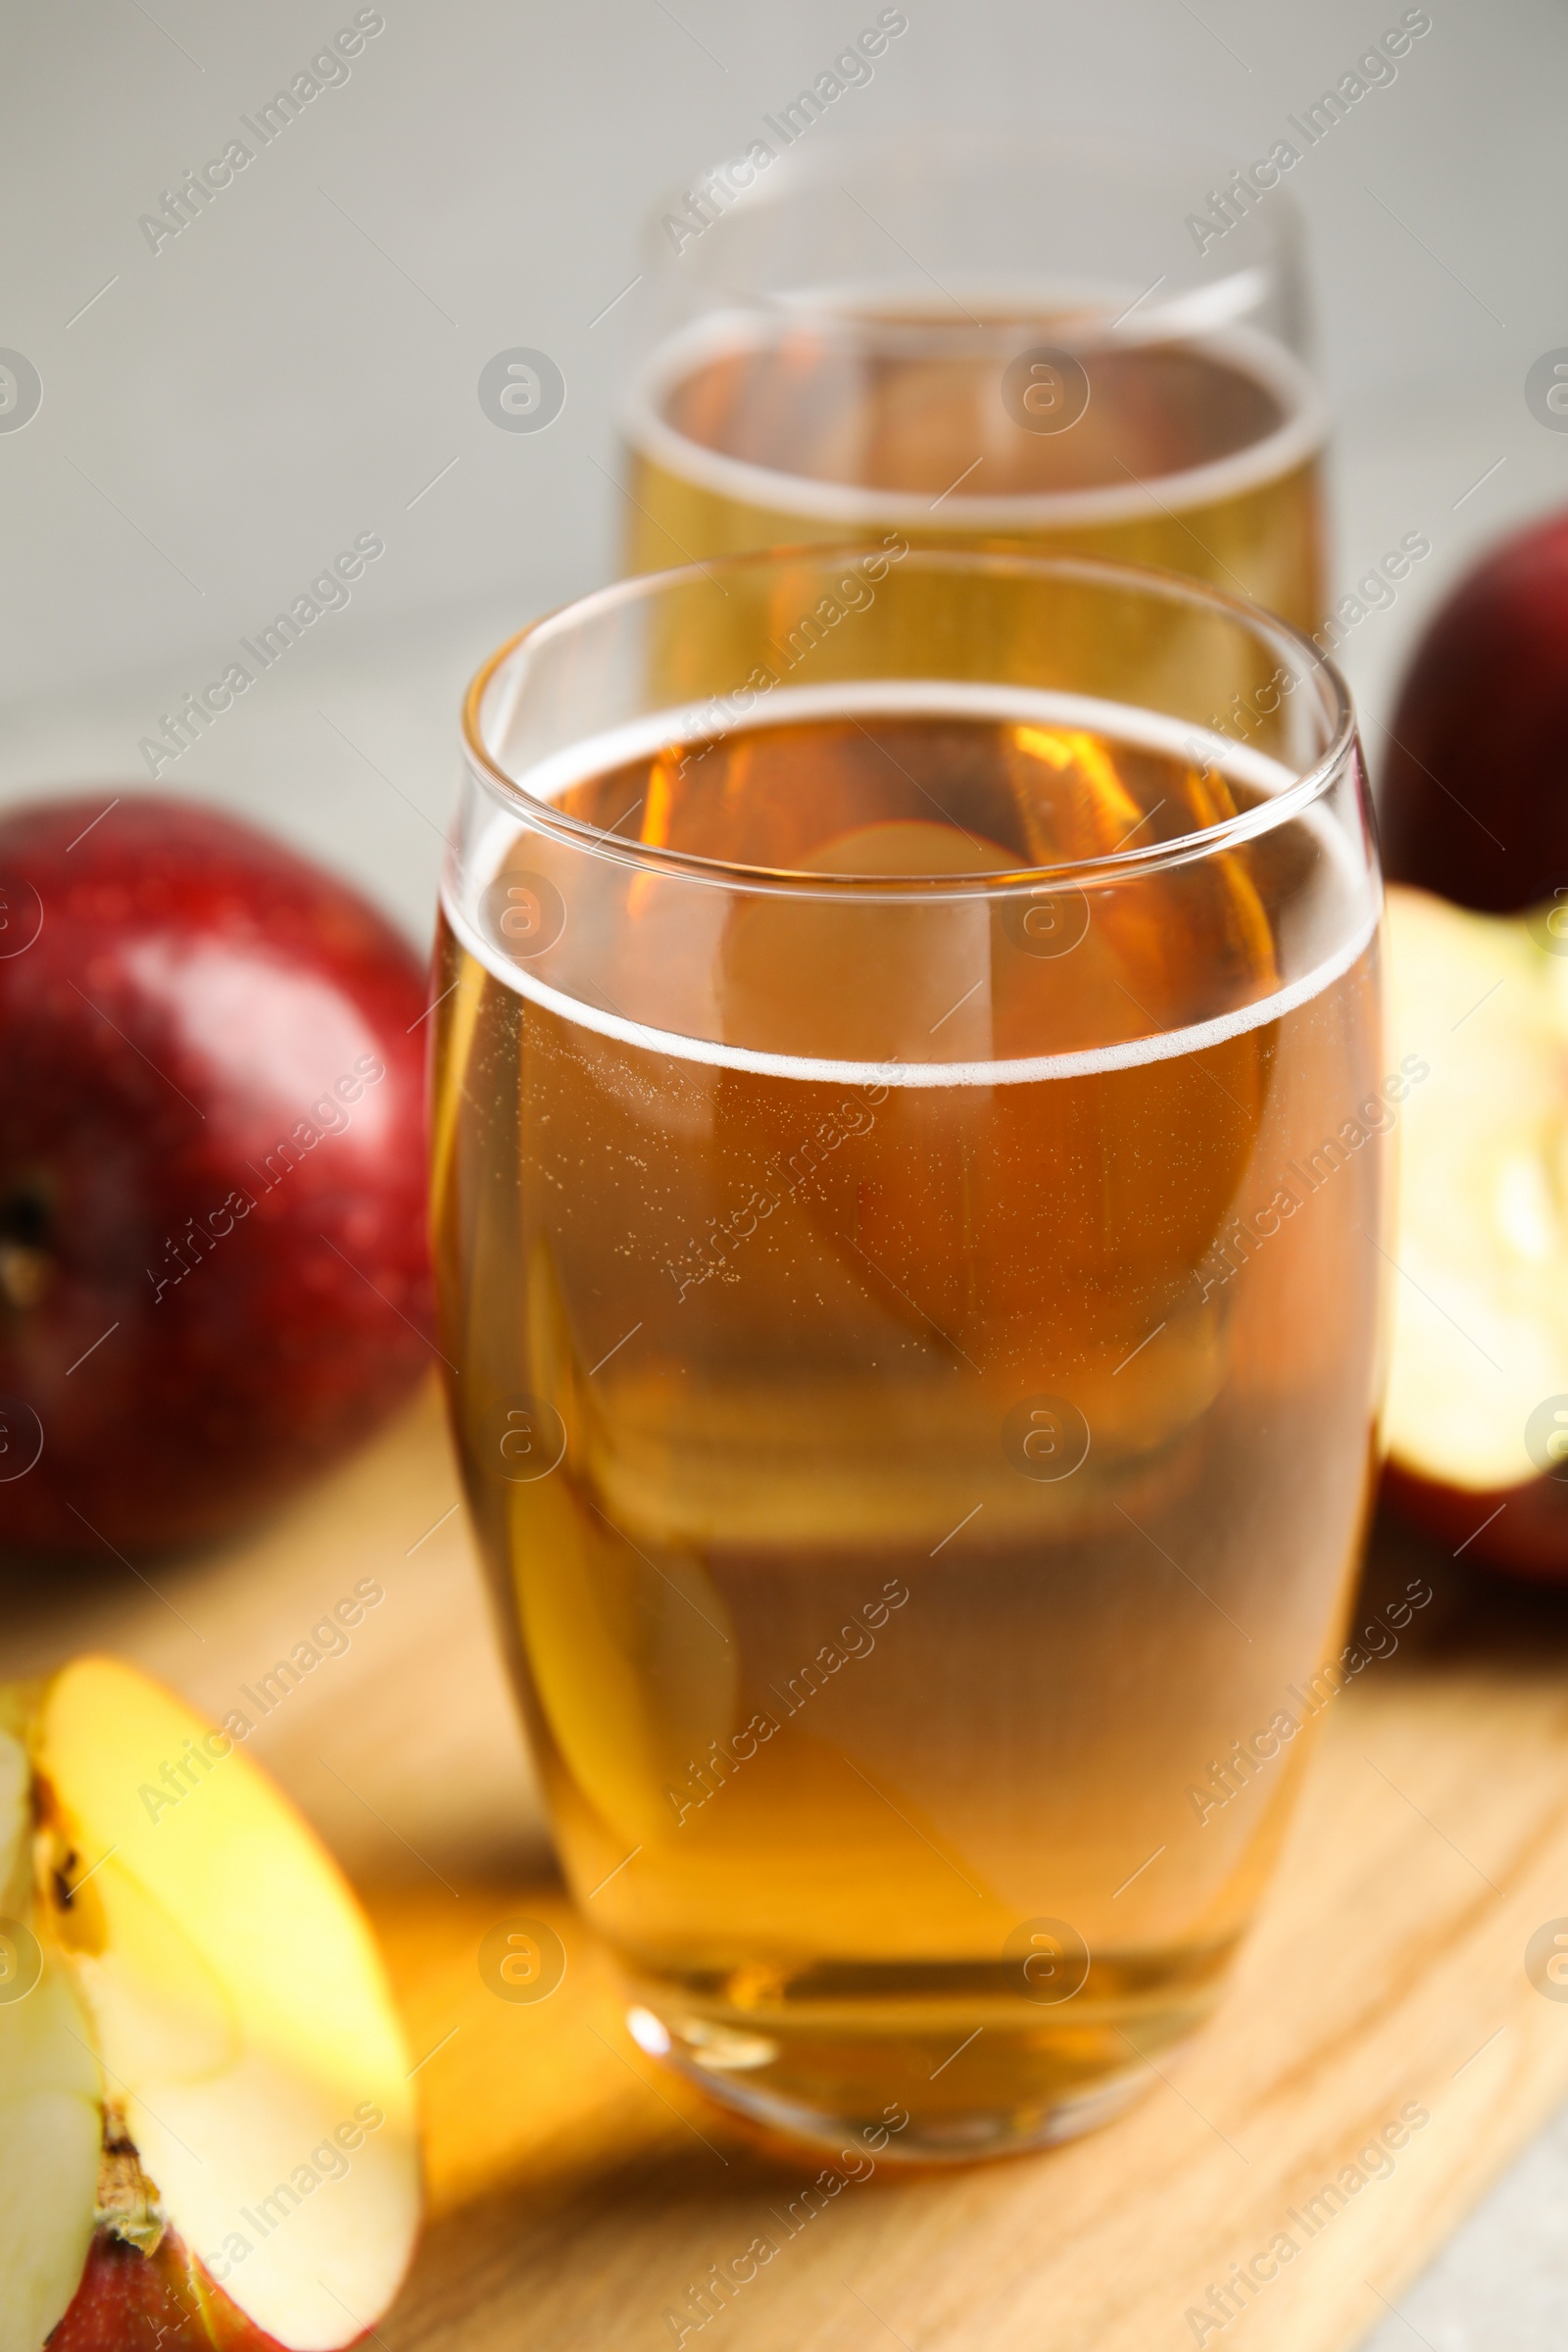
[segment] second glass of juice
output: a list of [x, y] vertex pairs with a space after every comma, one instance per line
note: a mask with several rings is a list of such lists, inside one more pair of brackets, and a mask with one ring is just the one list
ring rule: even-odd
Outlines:
[[751, 151], [662, 200], [650, 219], [640, 291], [642, 359], [625, 401], [627, 569], [654, 569], [748, 548], [899, 531], [911, 545], [1017, 545], [1137, 562], [1196, 576], [1314, 629], [1323, 598], [1322, 401], [1306, 360], [1299, 227], [1277, 163], [1219, 186], [1201, 156], [1155, 159], [1055, 134], [943, 132], [869, 141], [789, 134], [792, 119], [776, 120]]

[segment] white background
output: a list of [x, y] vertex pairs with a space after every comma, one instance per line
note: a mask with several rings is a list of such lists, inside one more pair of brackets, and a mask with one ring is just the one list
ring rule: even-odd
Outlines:
[[[0, 434], [0, 799], [61, 788], [146, 789], [137, 742], [363, 530], [387, 544], [354, 591], [161, 779], [267, 821], [354, 874], [421, 939], [428, 935], [462, 683], [494, 640], [612, 571], [619, 522], [612, 412], [627, 362], [625, 303], [593, 323], [637, 270], [639, 218], [654, 196], [740, 147], [876, 14], [876, 0], [384, 0], [385, 31], [182, 235], [153, 255], [137, 220], [354, 18], [353, 0], [276, 0], [265, 9], [202, 0], [13, 0], [0, 23], [0, 345], [23, 351], [43, 377], [43, 407], [24, 430]], [[1290, 176], [1310, 227], [1321, 366], [1336, 415], [1334, 580], [1346, 588], [1405, 531], [1426, 532], [1435, 553], [1350, 638], [1342, 658], [1365, 710], [1374, 772], [1398, 668], [1425, 614], [1475, 551], [1515, 520], [1568, 499], [1568, 437], [1539, 425], [1522, 397], [1531, 361], [1568, 341], [1568, 16], [1549, 0], [1431, 0], [1432, 30]], [[1125, 142], [1194, 140], [1232, 166], [1256, 157], [1399, 16], [1401, 1], [906, 0], [910, 28], [810, 136], [947, 121], [1106, 129]], [[1546, 2217], [1563, 2209], [1561, 2130], [1425, 2284], [1378, 2346], [1527, 2352], [1563, 2338], [1568, 2293]], [[480, 412], [474, 386], [486, 359], [518, 344], [550, 352], [567, 380], [565, 411], [544, 433], [502, 433]]]

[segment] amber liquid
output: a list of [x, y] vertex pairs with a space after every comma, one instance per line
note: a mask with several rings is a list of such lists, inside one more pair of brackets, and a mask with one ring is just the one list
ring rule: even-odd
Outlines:
[[[594, 953], [576, 1008], [468, 913], [445, 910], [434, 1198], [453, 1420], [572, 1889], [631, 1972], [640, 2035], [730, 2102], [805, 2132], [909, 2118], [890, 2154], [964, 2154], [1058, 2136], [1112, 2107], [1204, 2015], [1272, 1860], [1307, 1742], [1304, 1732], [1232, 1800], [1201, 1815], [1190, 1792], [1333, 1651], [1365, 1505], [1373, 1394], [1376, 1152], [1351, 1156], [1263, 1242], [1227, 1245], [1378, 1082], [1376, 943], [1350, 930], [1284, 1010], [1267, 906], [1285, 869], [1318, 855], [1305, 820], [1096, 902], [1071, 949], [1042, 956], [996, 905], [842, 908], [761, 894], [664, 924], [648, 875], [609, 862], [570, 919]], [[643, 754], [567, 786], [564, 807], [674, 849], [837, 875], [1001, 873], [1109, 848], [1133, 823], [1167, 841], [1258, 795], [1155, 744], [994, 715], [867, 710]], [[694, 1009], [687, 1040], [639, 1023], [686, 991]], [[1183, 1045], [1221, 971], [1234, 1015]], [[538, 867], [538, 842], [518, 835], [500, 866]]]
[[[635, 572], [764, 546], [854, 540], [897, 526], [911, 545], [1027, 546], [1042, 552], [1090, 554], [1181, 572], [1256, 601], [1310, 631], [1322, 618], [1324, 554], [1317, 398], [1298, 364], [1262, 336], [1239, 330], [1199, 343], [1095, 344], [1050, 318], [1022, 323], [993, 349], [858, 348], [851, 340], [808, 328], [690, 333], [659, 353], [636, 390], [630, 411], [626, 565]], [[1058, 343], [1071, 330], [1090, 385], [1089, 405], [1068, 430], [1026, 430], [1002, 395], [1004, 359], [1018, 349]]]

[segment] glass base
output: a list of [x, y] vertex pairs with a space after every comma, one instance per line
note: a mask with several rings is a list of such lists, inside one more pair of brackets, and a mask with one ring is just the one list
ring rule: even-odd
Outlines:
[[1128, 2108], [1156, 2079], [1149, 2065], [1192, 2037], [1214, 2004], [1225, 1955], [1210, 1952], [1162, 1983], [1097, 1996], [1091, 1984], [1071, 2000], [1046, 2007], [954, 1978], [994, 1977], [990, 1970], [879, 1969], [858, 1998], [842, 1980], [861, 1971], [838, 1971], [834, 1992], [738, 2004], [711, 1984], [673, 1984], [639, 1972], [627, 2025], [638, 2044], [722, 2105], [769, 2131], [822, 2150], [852, 2173], [862, 2153], [878, 2164], [947, 2164], [1044, 2149], [1097, 2128]]

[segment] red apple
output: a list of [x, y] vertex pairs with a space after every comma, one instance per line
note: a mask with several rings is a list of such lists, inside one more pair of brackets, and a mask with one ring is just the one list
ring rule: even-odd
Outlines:
[[264, 834], [212, 809], [150, 795], [102, 793], [10, 810], [0, 829], [0, 1545], [36, 1553], [134, 1552], [214, 1538], [263, 1509], [365, 1437], [431, 1362], [423, 1137], [424, 967], [408, 944], [361, 896]]
[[1388, 1500], [1463, 1558], [1540, 1578], [1568, 1581], [1568, 956], [1541, 907], [1526, 918], [1480, 915], [1396, 884], [1388, 894], [1392, 1062], [1413, 1054], [1429, 1072], [1404, 1102], [1394, 1257], [1392, 1364], [1386, 1413]]
[[1503, 543], [1465, 579], [1429, 627], [1406, 675], [1395, 719], [1379, 803], [1385, 873], [1475, 908], [1505, 912], [1535, 906], [1568, 883], [1568, 513], [1539, 523]]

